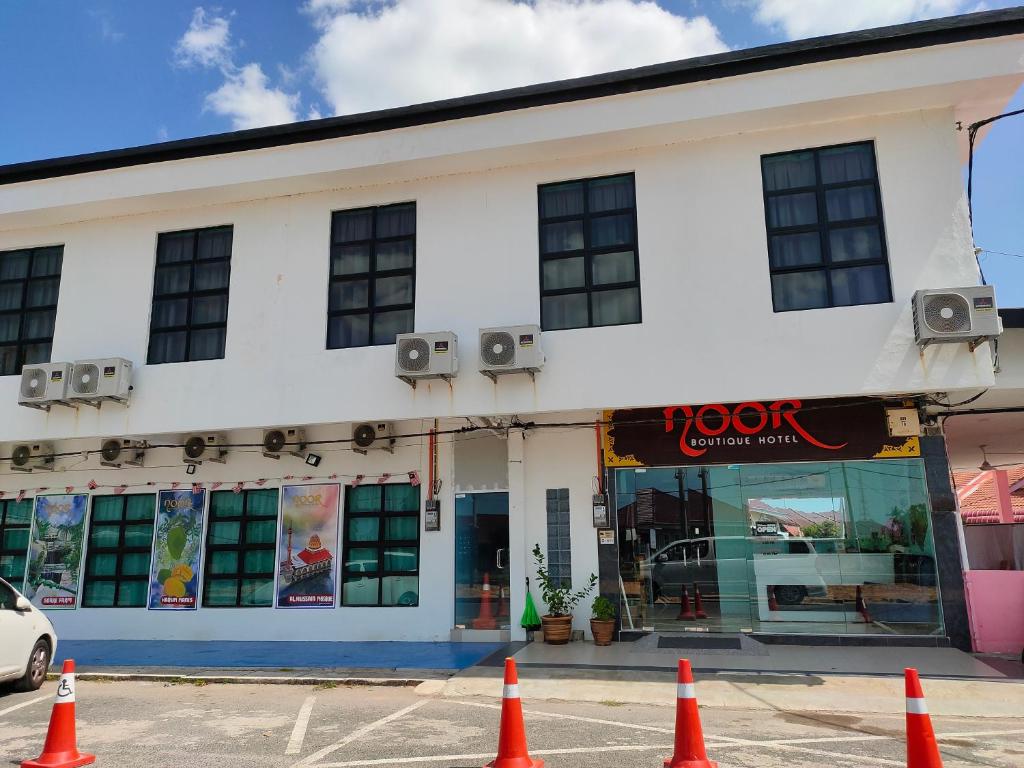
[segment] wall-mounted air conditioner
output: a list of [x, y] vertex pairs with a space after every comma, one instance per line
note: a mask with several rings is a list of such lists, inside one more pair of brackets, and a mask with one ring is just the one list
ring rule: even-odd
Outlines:
[[395, 440], [393, 436], [393, 428], [391, 422], [372, 422], [370, 423], [361, 423], [353, 425], [352, 440], [352, 445], [355, 452], [366, 454], [369, 450], [384, 449], [392, 452]]
[[48, 442], [28, 443], [14, 445], [11, 450], [11, 469], [16, 471], [29, 472], [36, 470], [53, 470], [55, 458], [53, 444]]
[[133, 363], [120, 357], [74, 361], [67, 396], [70, 401], [78, 403], [87, 403], [98, 407], [103, 401], [112, 401], [124, 404], [128, 402], [132, 388], [131, 384]]
[[18, 404], [44, 410], [49, 410], [50, 406], [56, 403], [65, 403], [72, 365], [68, 363], [40, 363], [38, 364], [27, 364], [23, 367], [19, 390]]
[[200, 464], [204, 461], [210, 461], [224, 463], [226, 452], [224, 436], [216, 434], [196, 434], [187, 436], [184, 442], [183, 451], [183, 461], [187, 464]]
[[974, 286], [972, 287], [915, 291], [912, 302], [915, 336], [918, 345], [923, 347], [933, 343], [968, 343], [972, 350], [984, 341], [997, 337], [1002, 331], [1002, 324], [998, 314], [993, 286]]
[[276, 459], [280, 459], [281, 455], [286, 453], [292, 455], [299, 456], [306, 446], [306, 441], [304, 429], [296, 427], [263, 430], [262, 452], [265, 457]]
[[133, 466], [142, 466], [145, 450], [149, 445], [144, 441], [121, 438], [112, 438], [104, 441], [101, 446], [100, 453], [100, 464], [104, 466], [117, 467], [124, 465]]
[[498, 375], [514, 373], [526, 373], [533, 377], [544, 366], [545, 358], [541, 345], [541, 331], [538, 325], [519, 325], [479, 329], [479, 371], [495, 380]]
[[399, 334], [396, 338], [395, 376], [414, 387], [418, 380], [436, 378], [449, 380], [455, 377], [458, 371], [457, 344], [457, 335], [451, 332], [436, 332], [432, 333], [417, 333]]

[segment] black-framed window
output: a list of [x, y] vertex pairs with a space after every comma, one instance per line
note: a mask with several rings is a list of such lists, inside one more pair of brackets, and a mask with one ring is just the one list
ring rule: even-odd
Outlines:
[[17, 588], [21, 588], [24, 580], [27, 556], [29, 546], [33, 504], [32, 500], [25, 499], [19, 502], [14, 499], [0, 501], [0, 577], [5, 579]]
[[0, 375], [18, 375], [26, 364], [50, 362], [62, 266], [63, 246], [44, 247], [0, 252]]
[[158, 238], [148, 356], [147, 363], [152, 364], [219, 359], [224, 358], [233, 229], [230, 225], [209, 228], [166, 233], [161, 233]]
[[347, 487], [345, 504], [342, 606], [418, 606], [419, 584], [419, 520], [420, 500], [419, 487], [408, 484], [373, 484]]
[[619, 175], [540, 185], [538, 189], [541, 298], [541, 323], [544, 330], [579, 328], [636, 323], [642, 322], [634, 174]]
[[888, 302], [893, 301], [881, 202], [873, 141], [765, 155], [761, 159], [773, 307], [776, 312]]
[[278, 491], [274, 489], [253, 489], [236, 493], [232, 491], [218, 491], [211, 493], [207, 534], [202, 604], [206, 607], [267, 607], [273, 605], [278, 509]]
[[394, 344], [396, 334], [412, 332], [414, 328], [416, 225], [416, 203], [406, 203], [334, 212], [332, 216], [327, 342], [328, 349]]
[[564, 587], [571, 587], [571, 551], [569, 489], [546, 489], [547, 537], [547, 566], [550, 577]]
[[132, 495], [94, 496], [92, 500], [82, 602], [83, 607], [144, 607], [147, 603], [154, 523], [156, 511], [156, 498], [154, 494], [130, 494]]

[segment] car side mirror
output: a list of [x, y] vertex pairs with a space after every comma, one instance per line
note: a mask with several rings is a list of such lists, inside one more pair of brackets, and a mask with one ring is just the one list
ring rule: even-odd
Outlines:
[[22, 596], [17, 596], [15, 603], [15, 610], [21, 612], [27, 612], [31, 611], [31, 603], [26, 598]]
[[667, 554], [662, 553], [656, 556], [655, 561], [661, 563], [667, 562], [669, 558]]

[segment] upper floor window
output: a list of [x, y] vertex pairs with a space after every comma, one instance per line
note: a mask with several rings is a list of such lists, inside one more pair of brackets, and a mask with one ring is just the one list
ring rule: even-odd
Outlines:
[[0, 375], [20, 375], [23, 365], [50, 362], [64, 246], [49, 247], [0, 252]]
[[541, 322], [543, 330], [551, 330], [637, 323], [641, 322], [641, 310], [634, 174], [614, 176], [548, 184], [539, 186], [539, 212], [541, 276]]
[[414, 331], [416, 205], [412, 202], [385, 206], [335, 212], [332, 217], [330, 286], [329, 294], [327, 344], [328, 349], [393, 344], [397, 334]]
[[159, 234], [158, 240], [148, 358], [150, 364], [219, 359], [224, 358], [233, 227], [229, 226]]
[[775, 312], [886, 302], [892, 301], [892, 295], [873, 141], [762, 156], [762, 170], [773, 304]]

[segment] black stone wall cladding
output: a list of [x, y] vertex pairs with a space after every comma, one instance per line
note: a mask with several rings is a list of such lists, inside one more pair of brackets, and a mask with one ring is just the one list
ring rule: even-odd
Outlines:
[[597, 75], [360, 114], [224, 133], [143, 146], [0, 166], [0, 185], [152, 163], [246, 151], [359, 135], [554, 104], [564, 103], [818, 63], [1024, 33], [1024, 8], [1018, 7], [814, 38], [759, 47]]

